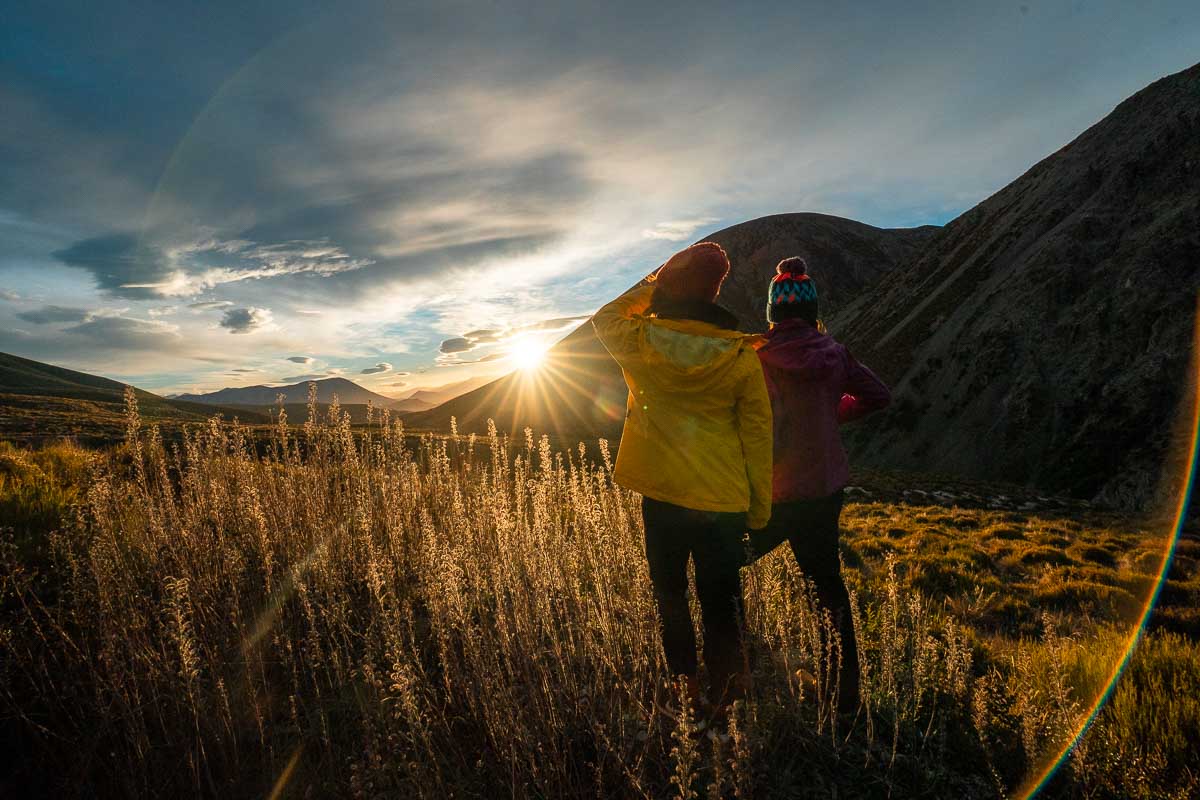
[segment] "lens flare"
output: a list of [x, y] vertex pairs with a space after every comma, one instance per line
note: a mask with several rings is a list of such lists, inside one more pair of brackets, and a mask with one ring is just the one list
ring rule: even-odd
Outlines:
[[1170, 569], [1177, 543], [1187, 516], [1191, 494], [1196, 479], [1197, 463], [1200, 458], [1200, 301], [1198, 301], [1191, 360], [1190, 381], [1184, 401], [1191, 404], [1186, 413], [1187, 449], [1185, 453], [1185, 475], [1175, 507], [1170, 530], [1159, 571], [1145, 604], [1135, 622], [1132, 632], [1121, 656], [1093, 704], [1081, 721], [1078, 730], [1061, 750], [1049, 761], [1047, 766], [1032, 776], [1015, 796], [1028, 800], [1042, 791], [1070, 756], [1113, 693], [1120, 678], [1130, 662], [1135, 649], [1141, 639]]
[[547, 348], [545, 343], [533, 338], [521, 338], [514, 341], [510, 346], [509, 357], [518, 368], [528, 371], [537, 369], [542, 365]]

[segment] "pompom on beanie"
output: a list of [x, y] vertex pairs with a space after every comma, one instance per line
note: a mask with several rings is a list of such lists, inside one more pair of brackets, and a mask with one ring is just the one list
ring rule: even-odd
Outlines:
[[770, 283], [767, 313], [768, 320], [773, 324], [789, 318], [803, 318], [815, 323], [818, 316], [818, 297], [816, 284], [807, 273], [807, 263], [804, 258], [797, 256], [781, 260], [776, 267], [776, 274]]

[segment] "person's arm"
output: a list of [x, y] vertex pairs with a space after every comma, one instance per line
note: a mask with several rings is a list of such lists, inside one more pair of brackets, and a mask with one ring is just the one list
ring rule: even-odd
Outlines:
[[891, 395], [887, 386], [870, 370], [855, 359], [851, 354], [847, 352], [847, 376], [843, 394], [838, 405], [838, 423], [844, 423], [852, 421], [884, 408], [890, 403]]
[[770, 520], [772, 503], [773, 439], [772, 409], [761, 364], [754, 350], [746, 348], [741, 356], [750, 363], [735, 406], [736, 422], [746, 468], [750, 493], [750, 502], [746, 526], [753, 531], [764, 528]]
[[647, 279], [598, 310], [591, 320], [598, 337], [616, 361], [623, 365], [639, 353], [640, 331], [643, 322], [641, 317], [649, 307], [654, 288], [653, 279]]

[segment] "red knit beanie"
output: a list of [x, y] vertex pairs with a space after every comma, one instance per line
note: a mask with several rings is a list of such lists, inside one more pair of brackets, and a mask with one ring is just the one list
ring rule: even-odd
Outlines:
[[671, 256], [657, 273], [657, 290], [673, 299], [709, 302], [714, 301], [730, 268], [730, 263], [724, 250], [714, 242], [702, 242], [684, 249]]

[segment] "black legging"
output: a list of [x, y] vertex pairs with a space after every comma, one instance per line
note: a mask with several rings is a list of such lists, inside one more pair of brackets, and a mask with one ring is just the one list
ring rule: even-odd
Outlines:
[[724, 513], [693, 510], [645, 497], [642, 508], [646, 549], [651, 580], [662, 623], [663, 646], [671, 674], [695, 676], [697, 671], [697, 649], [687, 596], [687, 562], [690, 554], [694, 560], [697, 592], [703, 619], [704, 657], [715, 699], [720, 698], [732, 678], [740, 672], [742, 663], [740, 636], [741, 618], [741, 593], [740, 570], [746, 559], [742, 539], [745, 529], [745, 513]]
[[756, 556], [765, 554], [786, 539], [789, 543], [802, 573], [813, 582], [820, 604], [829, 611], [841, 637], [842, 661], [839, 704], [843, 710], [850, 711], [857, 707], [859, 694], [859, 667], [857, 649], [851, 617], [849, 597], [841, 574], [839, 556], [839, 521], [845, 492], [839, 490], [826, 497], [773, 504], [771, 522], [765, 530], [751, 532], [751, 546]]

